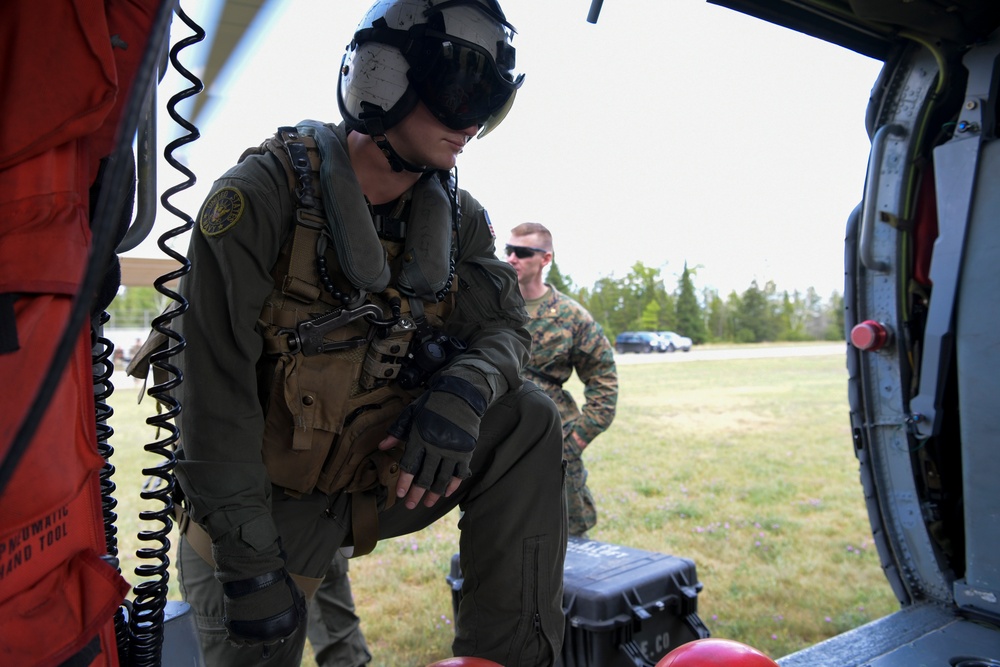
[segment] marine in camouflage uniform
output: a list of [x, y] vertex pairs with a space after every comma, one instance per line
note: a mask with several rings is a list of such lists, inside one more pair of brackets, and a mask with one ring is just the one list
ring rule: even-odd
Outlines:
[[[520, 287], [530, 319], [526, 327], [532, 335], [531, 357], [522, 375], [539, 385], [555, 402], [560, 412], [564, 436], [564, 459], [567, 465], [566, 487], [568, 511], [568, 535], [582, 536], [597, 523], [597, 513], [593, 497], [587, 485], [587, 472], [582, 459], [582, 450], [610, 426], [616, 413], [618, 381], [613, 349], [601, 326], [582, 305], [541, 280], [541, 270], [552, 261], [551, 234], [539, 223], [525, 223], [514, 228], [511, 240], [505, 251], [508, 260], [518, 272]], [[571, 393], [562, 387], [575, 370], [584, 385], [584, 405], [581, 411]]]

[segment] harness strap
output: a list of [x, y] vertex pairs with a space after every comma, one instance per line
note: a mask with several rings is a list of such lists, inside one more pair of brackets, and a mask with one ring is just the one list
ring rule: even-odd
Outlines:
[[266, 304], [262, 312], [261, 319], [264, 323], [282, 328], [294, 328], [298, 323], [302, 321], [302, 314], [298, 311], [282, 309], [272, 304]]
[[278, 307], [272, 303], [266, 303], [260, 317], [260, 322], [265, 325], [260, 330], [263, 341], [264, 352], [269, 355], [278, 355], [292, 353], [288, 335], [274, 333], [279, 329], [294, 329], [302, 319], [300, 312], [293, 310], [286, 310]]
[[319, 235], [319, 231], [297, 223], [293, 232], [293, 238], [288, 272], [283, 281], [282, 290], [285, 294], [293, 297], [305, 303], [311, 303], [319, 299], [322, 293], [315, 268], [316, 254], [316, 245]]
[[296, 223], [294, 228], [288, 269], [281, 286], [283, 293], [305, 303], [311, 303], [319, 299], [322, 294], [316, 269], [317, 244], [326, 222], [322, 200], [318, 195], [315, 186], [319, 178], [320, 159], [315, 140], [310, 136], [301, 134], [295, 127], [281, 127], [273, 143], [269, 145], [270, 150], [276, 154], [284, 165], [297, 200], [296, 213]]
[[377, 450], [368, 457], [368, 463], [357, 468], [353, 483], [349, 485], [347, 490], [350, 494], [352, 510], [352, 521], [353, 551], [350, 558], [366, 555], [373, 551], [378, 540], [379, 510], [376, 489], [379, 485], [387, 490], [383, 511], [390, 509], [396, 502], [395, 489], [401, 471], [398, 461], [403, 451], [388, 452]]
[[[372, 552], [376, 546], [378, 533], [378, 513], [376, 496], [374, 491], [352, 492], [352, 530], [354, 549], [351, 558], [367, 555]], [[394, 493], [394, 489], [389, 489], [391, 497]]]

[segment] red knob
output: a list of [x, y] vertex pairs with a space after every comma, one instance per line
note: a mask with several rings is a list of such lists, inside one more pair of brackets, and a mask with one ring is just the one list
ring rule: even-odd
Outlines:
[[873, 351], [881, 349], [889, 342], [890, 336], [889, 332], [885, 325], [873, 320], [867, 320], [853, 327], [850, 335], [852, 344], [858, 349], [864, 351]]

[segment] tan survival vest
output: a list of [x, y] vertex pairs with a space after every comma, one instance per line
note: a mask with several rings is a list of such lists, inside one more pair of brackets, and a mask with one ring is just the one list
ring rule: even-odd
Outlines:
[[[420, 371], [412, 361], [419, 347], [440, 338], [437, 332], [452, 310], [459, 281], [454, 275], [436, 303], [406, 297], [390, 285], [377, 294], [358, 294], [344, 274], [326, 231], [328, 222], [320, 182], [320, 154], [315, 140], [293, 128], [281, 128], [273, 138], [248, 153], [270, 151], [284, 164], [290, 187], [298, 202], [293, 230], [272, 271], [275, 286], [261, 312], [257, 326], [264, 339], [265, 354], [258, 366], [258, 386], [266, 388], [263, 459], [272, 482], [293, 494], [351, 492], [356, 556], [374, 549], [378, 509], [392, 506], [402, 450], [381, 451], [377, 447], [403, 408], [421, 392]], [[394, 218], [376, 220], [381, 242], [395, 283], [401, 263], [408, 262], [404, 224]], [[395, 215], [413, 203], [409, 192], [398, 204]], [[345, 305], [330, 290], [358, 297]], [[453, 255], [456, 230], [452, 230], [451, 251]]]

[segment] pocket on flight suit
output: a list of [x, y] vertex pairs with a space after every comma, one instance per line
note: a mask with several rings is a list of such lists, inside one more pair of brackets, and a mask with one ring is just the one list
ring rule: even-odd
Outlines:
[[335, 493], [341, 490], [360, 491], [388, 485], [390, 471], [398, 472], [398, 462], [402, 455], [402, 446], [384, 452], [378, 449], [378, 444], [388, 435], [388, 429], [403, 410], [404, 402], [397, 394], [379, 398], [373, 395], [371, 402], [355, 409], [336, 441], [333, 452], [330, 456], [317, 483], [317, 489], [327, 493]]
[[331, 355], [304, 357], [297, 355], [285, 355], [278, 361], [274, 373], [265, 421], [262, 453], [264, 462], [272, 483], [294, 492], [309, 493], [314, 490], [345, 414], [352, 368], [340, 359]]

